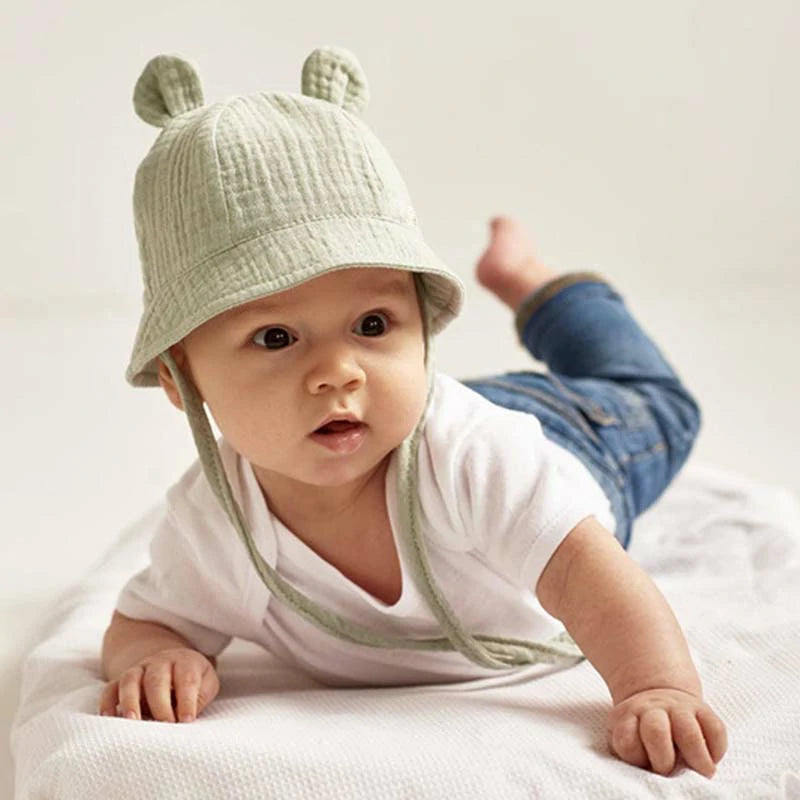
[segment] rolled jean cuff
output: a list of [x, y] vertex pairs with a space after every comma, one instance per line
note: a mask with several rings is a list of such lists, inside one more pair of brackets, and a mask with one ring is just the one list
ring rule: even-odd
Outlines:
[[568, 273], [552, 280], [541, 286], [525, 298], [521, 303], [515, 314], [515, 325], [519, 341], [524, 344], [523, 332], [531, 316], [546, 302], [553, 297], [560, 291], [570, 285], [581, 282], [599, 282], [610, 286], [609, 282], [599, 273], [590, 271]]

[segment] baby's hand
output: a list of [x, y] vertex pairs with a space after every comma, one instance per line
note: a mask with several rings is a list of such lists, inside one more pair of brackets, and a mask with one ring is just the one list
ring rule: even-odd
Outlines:
[[715, 764], [720, 761], [727, 749], [727, 735], [725, 725], [710, 707], [694, 695], [680, 690], [666, 688], [646, 690], [635, 694], [616, 705], [609, 714], [607, 722], [608, 742], [613, 752], [628, 763], [666, 775], [675, 768], [677, 750], [689, 767], [708, 778], [712, 777], [716, 770]]
[[176, 722], [176, 714], [173, 710], [173, 695], [178, 719], [182, 722], [190, 722], [217, 696], [220, 686], [215, 668], [207, 657], [192, 648], [175, 648], [161, 651], [145, 658], [127, 669], [117, 680], [109, 682], [102, 693], [99, 710], [104, 715], [142, 719], [144, 707], [148, 707], [151, 718], [158, 721]]

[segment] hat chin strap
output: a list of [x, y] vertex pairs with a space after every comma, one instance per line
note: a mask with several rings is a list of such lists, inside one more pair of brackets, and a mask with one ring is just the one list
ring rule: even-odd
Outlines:
[[341, 639], [372, 647], [436, 651], [458, 651], [478, 665], [498, 670], [538, 663], [573, 664], [585, 658], [566, 631], [545, 643], [478, 634], [472, 635], [464, 630], [450, 606], [439, 590], [431, 571], [419, 526], [417, 482], [417, 455], [424, 422], [431, 400], [434, 382], [434, 364], [430, 344], [430, 315], [425, 301], [423, 314], [427, 384], [427, 395], [425, 408], [415, 429], [398, 447], [398, 508], [401, 519], [400, 541], [415, 582], [444, 631], [446, 638], [422, 639], [399, 638], [381, 635], [332, 612], [308, 598], [285, 581], [263, 558], [255, 546], [246, 519], [233, 495], [202, 400], [192, 382], [186, 379], [168, 350], [159, 356], [169, 369], [178, 388], [206, 478], [245, 547], [256, 570], [269, 591], [318, 628]]

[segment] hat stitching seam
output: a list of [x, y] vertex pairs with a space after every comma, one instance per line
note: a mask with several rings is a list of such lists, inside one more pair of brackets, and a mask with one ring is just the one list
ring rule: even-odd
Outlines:
[[[355, 214], [337, 214], [310, 218], [297, 223], [290, 224], [264, 232], [259, 233], [248, 238], [239, 240], [227, 245], [223, 249], [213, 252], [200, 261], [186, 267], [170, 275], [170, 281], [176, 277], [181, 276], [200, 267], [209, 261], [237, 247], [262, 238], [266, 238], [285, 230], [306, 225], [311, 222], [338, 219], [373, 220], [391, 223], [407, 229], [413, 230], [418, 227], [413, 224], [409, 225], [387, 217], [379, 216], [371, 216], [367, 217]], [[167, 281], [154, 285], [154, 291], [169, 285]], [[147, 297], [152, 298], [152, 292]]]
[[213, 126], [212, 140], [215, 162], [217, 169], [217, 176], [218, 184], [223, 200], [225, 206], [228, 237], [230, 241], [231, 224], [229, 203], [220, 178], [222, 172], [217, 145], [217, 133], [222, 116], [232, 103], [230, 99], [220, 109]]
[[351, 129], [362, 148], [362, 152], [366, 157], [371, 167], [373, 176], [379, 179], [381, 191], [386, 191], [387, 188], [381, 173], [377, 168], [369, 148], [364, 144], [364, 135], [359, 126], [353, 119], [347, 119], [350, 125]]

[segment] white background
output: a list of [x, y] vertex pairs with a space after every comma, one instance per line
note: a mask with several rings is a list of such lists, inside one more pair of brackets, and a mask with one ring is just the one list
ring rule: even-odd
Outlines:
[[41, 620], [127, 524], [158, 499], [195, 457], [188, 424], [157, 389], [131, 389], [123, 378], [140, 311], [140, 276], [131, 205], [133, 175], [158, 133], [134, 114], [132, 88], [150, 57], [175, 52], [198, 64], [207, 103], [260, 90], [299, 91], [301, 65], [312, 48], [339, 43], [356, 54], [367, 75], [372, 99], [362, 116], [389, 150], [409, 187], [425, 238], [467, 283], [466, 311], [438, 340], [437, 367], [459, 378], [533, 366], [513, 335], [510, 312], [473, 280], [474, 264], [486, 244], [489, 218], [500, 213], [518, 217], [532, 234], [542, 259], [560, 270], [598, 270], [612, 281], [702, 404], [705, 422], [693, 455], [760, 481], [787, 486], [800, 496], [797, 352], [800, 254], [797, 77], [800, 72], [800, 12], [795, 2], [574, 2], [502, 1], [480, 10], [455, 2], [189, 2], [142, 0], [136, 4], [28, 2], [8, 7], [0, 30], [2, 290], [0, 304], [4, 524], [0, 568], [0, 732], [0, 797], [11, 796], [11, 764], [4, 740], [18, 699], [21, 659], [40, 634]]

